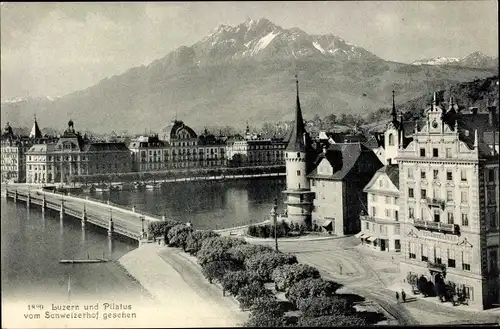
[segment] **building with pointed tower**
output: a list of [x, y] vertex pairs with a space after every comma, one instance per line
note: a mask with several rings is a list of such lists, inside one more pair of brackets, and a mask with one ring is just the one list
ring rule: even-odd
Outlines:
[[48, 143], [57, 139], [51, 136], [43, 136], [37, 122], [36, 116], [31, 130], [29, 136], [23, 136], [14, 134], [13, 129], [8, 122], [1, 136], [1, 164], [0, 169], [2, 182], [7, 181], [22, 183], [26, 181], [26, 153], [33, 144], [38, 144]]
[[461, 111], [451, 103], [447, 111], [437, 105], [435, 93], [431, 105], [425, 111], [425, 121], [420, 130], [416, 125], [412, 142], [400, 150], [396, 159], [399, 167], [399, 219], [401, 227], [401, 246], [402, 260], [399, 268], [404, 279], [416, 278], [429, 294], [441, 294], [447, 285], [453, 287], [457, 296], [474, 308], [485, 309], [500, 304], [500, 259], [499, 202], [499, 158], [494, 146], [490, 146], [487, 138], [488, 134], [498, 132], [491, 113], [476, 111]]
[[299, 83], [296, 75], [296, 99], [295, 122], [292, 128], [289, 141], [285, 151], [286, 177], [286, 190], [282, 192], [286, 195], [286, 199], [285, 203], [286, 207], [285, 215], [283, 217], [287, 222], [300, 224], [308, 227], [312, 226], [311, 217], [314, 196], [314, 192], [311, 191], [307, 175], [312, 170], [313, 160], [316, 155], [311, 146], [311, 140], [305, 128], [304, 122], [300, 105], [299, 92]]

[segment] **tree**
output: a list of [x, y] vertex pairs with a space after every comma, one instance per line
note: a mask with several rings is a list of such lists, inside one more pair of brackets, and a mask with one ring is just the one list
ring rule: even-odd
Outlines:
[[298, 299], [304, 299], [310, 297], [333, 296], [335, 292], [341, 286], [334, 282], [330, 281], [320, 278], [307, 278], [291, 285], [290, 289], [285, 293], [285, 295], [289, 301], [297, 306]]
[[284, 291], [288, 290], [293, 283], [300, 281], [307, 278], [319, 278], [320, 274], [317, 269], [308, 265], [295, 263], [297, 264], [286, 264], [279, 266], [273, 270], [271, 277], [275, 284], [277, 291]]
[[192, 232], [188, 236], [186, 242], [186, 250], [188, 251], [192, 254], [196, 254], [201, 248], [203, 241], [207, 239], [212, 237], [216, 237], [220, 236], [219, 234], [213, 231], [209, 230], [208, 231], [202, 230], [197, 230]]
[[230, 271], [236, 271], [241, 268], [235, 263], [229, 260], [217, 260], [215, 261], [209, 262], [202, 265], [202, 272], [205, 277], [210, 281], [210, 284], [214, 280], [221, 282], [225, 274]]
[[271, 275], [273, 270], [280, 265], [297, 263], [296, 256], [288, 253], [274, 252], [270, 253], [257, 254], [250, 257], [245, 260], [245, 267], [248, 271], [252, 271], [258, 275], [262, 281], [267, 282], [271, 281]]
[[275, 252], [271, 247], [267, 246], [252, 244], [239, 244], [241, 245], [234, 246], [228, 249], [228, 253], [233, 261], [237, 262], [243, 265], [245, 260], [250, 257], [256, 254], [264, 253], [269, 252]]
[[263, 283], [259, 281], [255, 281], [241, 288], [237, 296], [237, 299], [240, 303], [240, 307], [242, 310], [246, 310], [250, 308], [254, 303], [257, 298], [267, 297], [268, 298], [276, 298], [272, 292], [264, 287]]
[[176, 221], [170, 220], [166, 220], [164, 221], [155, 221], [149, 222], [148, 229], [148, 233], [153, 237], [157, 237], [166, 235], [171, 228], [181, 223]]
[[250, 307], [251, 313], [248, 320], [245, 324], [246, 327], [279, 327], [284, 325], [284, 310], [282, 306], [279, 301], [274, 298], [263, 297], [259, 297], [254, 300], [254, 304]]
[[354, 315], [332, 315], [316, 317], [302, 317], [299, 319], [298, 326], [301, 327], [331, 327], [354, 326], [364, 326], [368, 325], [367, 321], [363, 318], [358, 315], [352, 314]]
[[318, 297], [311, 297], [303, 299], [299, 299], [297, 302], [298, 309], [301, 311], [303, 316], [310, 317], [318, 317], [328, 315], [347, 315], [355, 313], [354, 304], [347, 299], [343, 297], [337, 296], [320, 296]]
[[240, 289], [245, 286], [253, 282], [260, 281], [257, 275], [251, 272], [243, 270], [239, 270], [241, 271], [226, 272], [222, 279], [221, 283], [224, 290], [228, 291], [231, 295], [235, 296], [238, 295]]
[[175, 247], [181, 247], [185, 249], [187, 239], [192, 230], [192, 229], [184, 224], [178, 224], [170, 229], [167, 234], [167, 236], [169, 244]]
[[209, 262], [219, 260], [230, 260], [230, 256], [226, 253], [231, 247], [242, 244], [246, 244], [246, 241], [240, 238], [226, 237], [221, 236], [217, 237], [208, 238], [204, 240], [200, 249], [197, 254], [198, 262], [202, 265]]

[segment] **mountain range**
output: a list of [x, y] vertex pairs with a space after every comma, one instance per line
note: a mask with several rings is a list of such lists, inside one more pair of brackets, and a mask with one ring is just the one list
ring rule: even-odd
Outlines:
[[293, 119], [295, 102], [295, 74], [299, 77], [301, 102], [305, 118], [311, 118], [316, 114], [323, 116], [330, 113], [367, 113], [389, 105], [391, 101], [391, 91], [395, 90], [399, 100], [404, 101], [444, 88], [450, 84], [488, 77], [498, 73], [498, 67], [484, 68], [449, 65], [413, 65], [387, 61], [359, 46], [354, 45], [332, 34], [311, 35], [297, 28], [285, 29], [265, 19], [245, 21], [236, 26], [220, 25], [201, 40], [190, 46], [182, 46], [150, 64], [132, 68], [121, 74], [104, 79], [89, 88], [50, 100], [46, 97], [1, 103], [1, 125], [8, 121], [18, 126], [29, 126], [35, 113], [41, 126], [63, 130], [71, 117], [77, 130], [89, 128], [97, 132], [116, 130], [142, 131], [146, 128], [158, 131], [176, 117], [196, 129], [212, 125], [228, 125], [241, 128], [248, 122], [256, 126], [264, 122]]
[[411, 63], [414, 65], [448, 65], [465, 67], [476, 68], [485, 68], [483, 69], [493, 68], [498, 65], [498, 58], [494, 58], [486, 55], [481, 52], [477, 51], [462, 58], [450, 57], [438, 57], [427, 59], [418, 60]]

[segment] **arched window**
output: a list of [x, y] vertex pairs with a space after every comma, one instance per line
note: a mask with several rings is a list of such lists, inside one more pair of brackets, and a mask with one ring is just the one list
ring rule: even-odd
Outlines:
[[389, 146], [394, 146], [394, 137], [392, 133], [390, 134], [389, 135]]

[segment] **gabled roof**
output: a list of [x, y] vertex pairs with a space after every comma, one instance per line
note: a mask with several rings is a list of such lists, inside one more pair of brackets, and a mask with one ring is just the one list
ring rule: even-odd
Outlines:
[[119, 142], [113, 143], [114, 142], [111, 142], [107, 143], [89, 143], [84, 145], [83, 152], [115, 152], [117, 151], [130, 152], [130, 151], [124, 143]]
[[386, 174], [394, 185], [399, 189], [399, 166], [396, 164], [390, 164], [392, 165], [387, 165], [377, 170], [377, 172], [381, 172]]
[[[329, 146], [325, 153], [319, 154], [315, 162], [316, 166], [315, 168], [308, 177], [311, 178], [320, 178], [332, 180], [343, 180], [351, 171], [359, 158], [363, 152], [371, 152], [376, 157], [372, 150], [369, 149], [361, 143], [346, 143], [344, 144], [333, 144]], [[317, 167], [323, 159], [326, 159], [336, 171], [331, 175], [326, 175], [318, 174]]]

